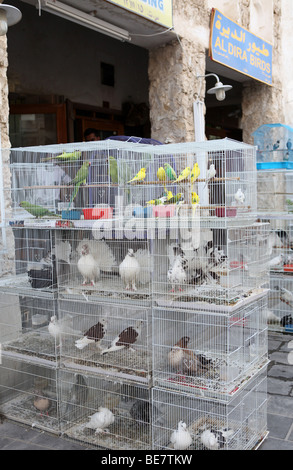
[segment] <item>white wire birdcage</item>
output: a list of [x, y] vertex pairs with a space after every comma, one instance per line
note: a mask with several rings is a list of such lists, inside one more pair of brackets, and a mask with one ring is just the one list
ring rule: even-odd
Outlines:
[[[60, 343], [61, 349], [61, 361], [68, 367], [72, 364], [83, 366], [85, 370], [123, 378], [149, 384], [151, 376], [151, 310], [134, 305], [120, 305], [108, 303], [98, 303], [90, 301], [68, 301], [64, 300], [59, 302], [59, 316], [58, 323], [61, 329]], [[68, 316], [71, 320], [71, 329], [63, 328], [63, 322]]]
[[153, 413], [153, 450], [160, 451], [173, 450], [179, 450], [187, 452], [195, 450], [251, 450], [261, 443], [267, 434], [267, 391], [266, 368], [258, 373], [242, 390], [228, 402], [215, 401], [153, 387], [152, 394], [153, 407], [160, 413]]
[[244, 381], [255, 375], [267, 360], [267, 325], [266, 321], [267, 301], [267, 293], [263, 293], [248, 301], [243, 299], [239, 306], [228, 309], [219, 310], [201, 306], [194, 310], [157, 309], [153, 310], [153, 381], [155, 386], [212, 398], [216, 399], [227, 400], [236, 392]]
[[14, 357], [4, 352], [2, 355], [0, 381], [0, 407], [2, 412], [7, 418], [54, 433], [60, 434], [58, 384], [57, 376], [58, 370], [48, 362], [39, 363]]
[[103, 375], [94, 375], [84, 371], [61, 369], [60, 374], [61, 404], [60, 413], [61, 429], [64, 435], [100, 448], [116, 450], [142, 450], [151, 449], [151, 416], [152, 410], [149, 388], [140, 384], [132, 384], [119, 379]]

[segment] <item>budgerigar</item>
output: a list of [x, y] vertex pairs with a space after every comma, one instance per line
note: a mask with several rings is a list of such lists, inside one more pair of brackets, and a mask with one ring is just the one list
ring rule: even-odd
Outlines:
[[195, 192], [193, 192], [191, 193], [192, 197], [192, 204], [196, 204], [199, 203], [200, 199], [197, 193]]
[[164, 163], [164, 170], [165, 168], [166, 175], [168, 179], [169, 180], [173, 181], [177, 179], [177, 176], [175, 171], [169, 163]]
[[183, 182], [189, 177], [191, 170], [192, 169], [188, 166], [181, 172], [179, 176], [176, 180], [172, 181], [172, 183], [178, 183]]
[[61, 154], [56, 156], [52, 156], [44, 158], [41, 161], [43, 162], [50, 161], [54, 160], [66, 163], [76, 161], [80, 159], [82, 154], [81, 151], [74, 151], [72, 152], [64, 152]]
[[177, 204], [175, 203], [179, 202], [183, 195], [182, 193], [178, 193], [177, 195], [173, 196], [169, 199], [166, 200], [168, 201], [165, 201], [165, 204]]
[[117, 161], [113, 156], [109, 156], [109, 172], [112, 184], [113, 183], [118, 183], [118, 168]]
[[163, 167], [160, 167], [157, 172], [157, 176], [159, 180], [160, 181], [165, 182], [166, 180], [166, 173]]
[[200, 169], [198, 163], [196, 162], [193, 167], [193, 168], [191, 172], [191, 182], [192, 184], [199, 178], [200, 174]]
[[144, 180], [146, 176], [146, 168], [141, 168], [137, 174], [129, 181], [128, 182], [128, 183], [139, 182], [145, 181]]
[[89, 168], [91, 164], [89, 161], [85, 161], [78, 171], [77, 170], [76, 176], [67, 184], [70, 185], [74, 185], [74, 190], [71, 197], [69, 204], [69, 208], [71, 205], [78, 192], [79, 188], [81, 184], [85, 184], [89, 173]]
[[204, 187], [206, 187], [210, 180], [213, 179], [216, 175], [216, 170], [214, 164], [212, 163], [207, 171], [205, 184]]
[[45, 217], [45, 216], [57, 218], [60, 218], [60, 216], [50, 211], [42, 206], [32, 204], [26, 201], [22, 201], [19, 205], [29, 213], [37, 218]]

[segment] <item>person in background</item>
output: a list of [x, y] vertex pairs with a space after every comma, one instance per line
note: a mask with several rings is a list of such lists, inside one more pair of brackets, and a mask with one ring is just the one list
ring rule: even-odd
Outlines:
[[91, 128], [87, 128], [84, 132], [84, 140], [87, 142], [93, 141], [97, 141], [101, 140], [100, 137], [99, 132], [97, 129]]

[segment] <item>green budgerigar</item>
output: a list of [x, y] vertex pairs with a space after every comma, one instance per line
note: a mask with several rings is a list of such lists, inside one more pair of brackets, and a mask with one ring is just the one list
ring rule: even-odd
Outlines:
[[50, 211], [44, 207], [39, 205], [35, 205], [30, 203], [26, 201], [23, 201], [19, 203], [20, 206], [32, 215], [37, 218], [45, 217], [45, 216], [57, 218], [60, 218], [60, 216]]
[[183, 195], [182, 193], [179, 193], [177, 194], [166, 201], [164, 204], [177, 204], [175, 203], [179, 202]]
[[173, 181], [177, 179], [177, 176], [175, 171], [169, 163], [164, 163], [164, 168], [167, 176], [169, 180]]
[[113, 156], [109, 156], [109, 172], [112, 183], [118, 183], [118, 166], [117, 161]]
[[42, 162], [53, 161], [54, 160], [59, 161], [64, 163], [76, 161], [80, 159], [81, 157], [81, 151], [75, 151], [71, 152], [64, 152], [61, 154], [56, 156], [52, 156], [44, 158], [41, 160]]
[[68, 208], [72, 205], [71, 204], [76, 196], [78, 192], [79, 188], [81, 184], [85, 184], [89, 173], [89, 168], [91, 164], [89, 161], [85, 161], [78, 171], [77, 170], [76, 176], [67, 184], [70, 185], [74, 185], [74, 190], [71, 196], [71, 197]]

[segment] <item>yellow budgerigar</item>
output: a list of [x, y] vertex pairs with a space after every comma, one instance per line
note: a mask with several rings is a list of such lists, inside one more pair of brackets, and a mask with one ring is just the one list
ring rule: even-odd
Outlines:
[[191, 171], [191, 169], [190, 167], [186, 167], [180, 174], [178, 178], [174, 181], [171, 183], [177, 183], [185, 181], [189, 176]]
[[191, 172], [191, 183], [193, 183], [197, 180], [200, 175], [200, 169], [198, 163], [196, 162], [193, 167], [192, 171]]
[[160, 167], [157, 172], [157, 176], [160, 181], [166, 181], [166, 173], [163, 167]]
[[144, 180], [146, 176], [146, 168], [141, 168], [141, 170], [129, 181], [127, 182], [129, 183], [136, 182], [140, 182], [144, 181]]
[[196, 204], [199, 203], [200, 199], [197, 193], [195, 192], [193, 192], [191, 193], [192, 197], [192, 204]]

